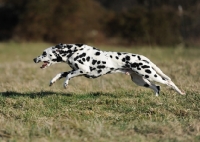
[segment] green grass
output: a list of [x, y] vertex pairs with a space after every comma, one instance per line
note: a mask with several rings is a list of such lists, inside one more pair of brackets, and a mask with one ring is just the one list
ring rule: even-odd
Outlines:
[[200, 85], [200, 62], [199, 57], [200, 53], [200, 49], [196, 48], [168, 48], [160, 49], [156, 47], [152, 48], [139, 48], [108, 47], [100, 46], [98, 47], [105, 50], [122, 51], [142, 54], [148, 57], [162, 69], [166, 74], [170, 76], [177, 86], [186, 92], [186, 96], [182, 96], [167, 87], [162, 85], [160, 97], [156, 97], [153, 92], [149, 89], [137, 86], [131, 82], [130, 77], [122, 74], [107, 75], [93, 80], [82, 77], [78, 77], [71, 80], [67, 89], [63, 89], [62, 84], [64, 80], [60, 80], [52, 87], [48, 86], [50, 79], [60, 72], [69, 70], [68, 66], [64, 64], [58, 64], [50, 67], [44, 70], [40, 69], [41, 64], [34, 64], [32, 59], [42, 53], [43, 49], [47, 48], [51, 44], [41, 43], [0, 43], [0, 118], [0, 141], [53, 141], [75, 141], [120, 142], [125, 142], [146, 141], [153, 142], [158, 141], [162, 142], [181, 141], [200, 141], [200, 93], [199, 89]]

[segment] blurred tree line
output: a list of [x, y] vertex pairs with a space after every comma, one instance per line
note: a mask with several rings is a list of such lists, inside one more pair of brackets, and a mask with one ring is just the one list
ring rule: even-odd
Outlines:
[[110, 1], [106, 0], [46, 0], [0, 0], [0, 41], [6, 40], [25, 41], [33, 41], [58, 42], [71, 43], [80, 42], [84, 43], [88, 42], [103, 43], [128, 44], [157, 45], [175, 45], [179, 44], [190, 45], [200, 45], [199, 38], [200, 40], [200, 1], [196, 0], [164, 0], [166, 1], [158, 0], [114, 0]]

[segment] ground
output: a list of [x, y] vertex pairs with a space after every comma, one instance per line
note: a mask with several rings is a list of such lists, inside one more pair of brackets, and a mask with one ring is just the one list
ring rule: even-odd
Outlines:
[[152, 47], [111, 47], [101, 45], [96, 47], [104, 50], [130, 52], [142, 54], [148, 57], [161, 68], [163, 72], [169, 76], [180, 89], [186, 92], [185, 96], [180, 95], [166, 86], [161, 85], [161, 92], [157, 98], [152, 90], [137, 86], [131, 82], [130, 76], [122, 74], [116, 74], [108, 75], [95, 79], [89, 79], [82, 77], [78, 77], [71, 80], [67, 89], [63, 89], [63, 80], [58, 81], [53, 87], [48, 86], [50, 80], [58, 73], [70, 69], [66, 64], [57, 64], [44, 70], [40, 69], [41, 64], [34, 64], [33, 58], [41, 54], [44, 49], [53, 44], [41, 43], [16, 43], [10, 42], [8, 43], [0, 43], [0, 127], [0, 141], [75, 141], [102, 141], [118, 142], [125, 141], [148, 141], [152, 142], [157, 141], [200, 141], [200, 92], [198, 88], [200, 87], [200, 62], [199, 58], [200, 52], [199, 48], [168, 47], [164, 48]]

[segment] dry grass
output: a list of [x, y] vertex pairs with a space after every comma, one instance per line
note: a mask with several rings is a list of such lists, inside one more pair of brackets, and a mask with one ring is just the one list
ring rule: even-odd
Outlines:
[[51, 44], [39, 43], [0, 43], [0, 105], [0, 141], [97, 141], [177, 141], [200, 141], [200, 92], [198, 88], [200, 87], [200, 62], [199, 57], [200, 53], [200, 49], [168, 48], [162, 49], [156, 48], [129, 48], [117, 47], [113, 48], [100, 46], [99, 48], [107, 50], [123, 51], [143, 54], [148, 57], [162, 69], [181, 89], [186, 91], [187, 96], [181, 96], [176, 93], [165, 86], [162, 86], [162, 91], [160, 96], [157, 98], [151, 90], [136, 86], [131, 82], [130, 77], [121, 74], [107, 75], [97, 79], [89, 79], [82, 77], [78, 77], [71, 80], [68, 88], [64, 90], [62, 86], [63, 80], [58, 81], [53, 87], [48, 87], [49, 80], [60, 72], [69, 70], [68, 66], [64, 64], [58, 64], [44, 70], [39, 69], [40, 64], [34, 64], [32, 59], [41, 53], [43, 50]]

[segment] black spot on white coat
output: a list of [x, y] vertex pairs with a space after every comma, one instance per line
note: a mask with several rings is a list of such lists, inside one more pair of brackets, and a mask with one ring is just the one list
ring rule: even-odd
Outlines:
[[90, 59], [90, 58], [89, 55], [86, 59], [89, 63]]
[[119, 52], [116, 53], [120, 56], [122, 54]]
[[130, 56], [126, 56], [126, 60], [129, 61], [130, 60]]
[[92, 63], [94, 66], [95, 64], [97, 61], [98, 60], [93, 60]]
[[144, 65], [140, 67], [144, 68], [142, 69], [150, 68], [150, 66]]
[[146, 73], [151, 74], [151, 71], [147, 69], [148, 70], [145, 70]]
[[100, 52], [96, 52], [95, 55], [98, 56], [100, 55]]

